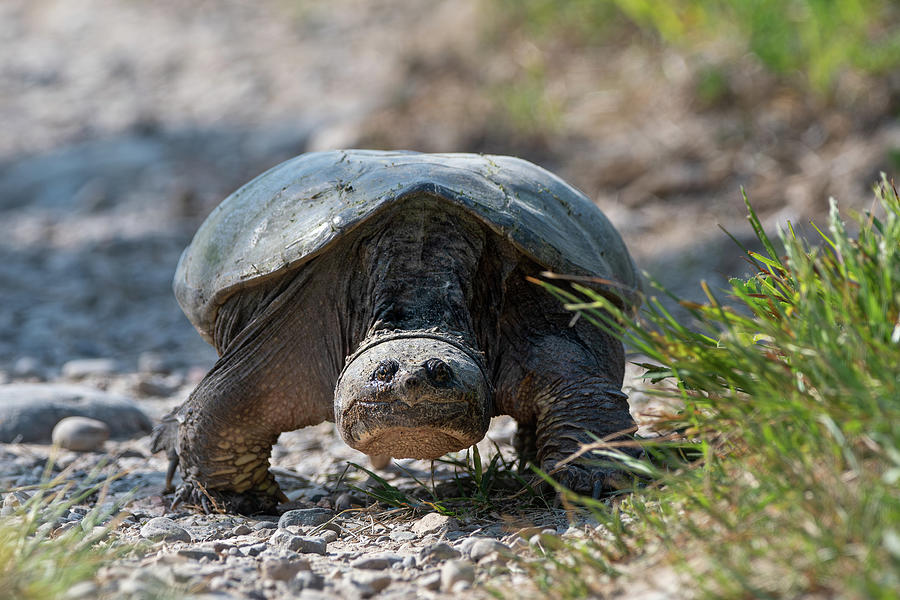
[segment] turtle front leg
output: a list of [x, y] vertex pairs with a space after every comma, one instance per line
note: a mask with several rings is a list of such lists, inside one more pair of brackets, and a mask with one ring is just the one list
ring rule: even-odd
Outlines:
[[185, 501], [201, 507], [207, 511], [249, 513], [272, 512], [278, 503], [287, 500], [269, 470], [270, 453], [282, 428], [265, 417], [263, 403], [233, 395], [216, 397], [223, 392], [201, 384], [179, 412], [179, 431], [176, 448], [184, 483], [176, 495], [176, 502]]
[[166, 487], [170, 489], [175, 464], [180, 467], [183, 483], [177, 491], [173, 505], [183, 503], [197, 506], [208, 512], [237, 512], [247, 514], [257, 512], [271, 512], [279, 502], [286, 499], [268, 468], [271, 449], [284, 425], [278, 422], [277, 415], [267, 414], [273, 409], [252, 385], [234, 376], [235, 371], [227, 368], [227, 357], [223, 357], [194, 391], [184, 404], [166, 417], [154, 433], [153, 450], [167, 450], [170, 461]]
[[585, 445], [601, 440], [606, 441], [619, 441], [634, 433], [636, 427], [628, 411], [627, 396], [605, 382], [594, 379], [585, 379], [566, 387], [557, 398], [556, 403], [549, 404], [539, 415], [536, 425], [537, 456], [541, 469], [566, 487], [579, 493], [599, 497], [602, 493], [614, 490], [619, 487], [618, 482], [622, 472], [613, 465], [599, 466], [597, 458], [588, 453], [575, 457], [576, 453]]
[[287, 500], [269, 469], [269, 457], [280, 433], [319, 423], [327, 418], [330, 406], [316, 401], [315, 389], [297, 370], [291, 353], [279, 339], [262, 336], [251, 343], [239, 344], [222, 356], [182, 406], [166, 417], [154, 432], [152, 450], [166, 450], [171, 462], [166, 484], [170, 488], [175, 463], [181, 469], [183, 483], [175, 495], [175, 503], [191, 504], [208, 512], [271, 513], [279, 503]]
[[540, 468], [568, 488], [579, 493], [597, 496], [616, 487], [616, 468], [597, 465], [589, 453], [577, 458], [572, 458], [583, 445], [600, 439], [619, 440], [635, 431], [635, 423], [630, 414], [626, 396], [621, 390], [624, 367], [624, 351], [619, 341], [598, 331], [589, 331], [581, 338], [570, 331], [557, 334], [540, 335], [524, 354], [511, 354], [501, 368], [497, 402], [499, 410], [516, 418], [521, 432], [517, 437], [517, 446], [524, 457], [535, 457]]

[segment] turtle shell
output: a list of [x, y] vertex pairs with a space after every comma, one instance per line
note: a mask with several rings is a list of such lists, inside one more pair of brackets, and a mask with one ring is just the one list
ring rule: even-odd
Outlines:
[[611, 282], [606, 288], [614, 298], [635, 303], [640, 278], [618, 232], [589, 198], [546, 170], [524, 160], [503, 156], [471, 154], [436, 154], [349, 150], [307, 153], [277, 165], [231, 194], [209, 215], [181, 256], [174, 279], [175, 296], [188, 318], [205, 338], [210, 339], [218, 307], [236, 291], [304, 264], [389, 204], [420, 195], [439, 197], [469, 210], [490, 228], [547, 269], [561, 273], [594, 277]]

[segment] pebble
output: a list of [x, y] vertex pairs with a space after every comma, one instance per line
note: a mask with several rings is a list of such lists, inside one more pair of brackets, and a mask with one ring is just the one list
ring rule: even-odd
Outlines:
[[215, 551], [208, 550], [185, 548], [177, 550], [176, 555], [192, 560], [197, 561], [205, 558], [211, 561], [214, 561], [218, 560], [218, 556]]
[[151, 519], [140, 528], [140, 535], [145, 538], [155, 542], [162, 541], [179, 541], [190, 542], [191, 538], [190, 534], [173, 520], [166, 517], [156, 517]]
[[359, 600], [370, 598], [376, 594], [376, 591], [369, 585], [361, 581], [350, 579], [337, 582], [334, 592], [335, 596], [345, 600]]
[[395, 554], [389, 554], [385, 554], [371, 555], [358, 558], [350, 563], [350, 566], [354, 568], [372, 570], [380, 570], [388, 568], [395, 562], [399, 562], [403, 559]]
[[295, 588], [299, 590], [322, 590], [326, 584], [323, 576], [312, 571], [299, 571], [293, 579], [292, 582]]
[[476, 562], [493, 553], [496, 553], [502, 556], [511, 556], [512, 553], [509, 547], [496, 540], [489, 538], [475, 538], [474, 543], [469, 544], [467, 551], [463, 551], [470, 559]]
[[305, 559], [295, 559], [271, 558], [263, 560], [260, 569], [263, 578], [272, 580], [287, 581], [292, 579], [301, 571], [310, 571], [310, 562]]
[[323, 539], [319, 537], [301, 537], [301, 543], [297, 551], [303, 553], [313, 553], [323, 555], [325, 555], [327, 551], [327, 542]]
[[328, 509], [322, 508], [310, 508], [304, 509], [291, 510], [282, 514], [278, 522], [278, 527], [283, 529], [289, 526], [316, 526], [325, 523], [334, 517], [334, 512]]
[[388, 575], [377, 573], [359, 573], [352, 576], [352, 582], [356, 585], [362, 588], [368, 587], [376, 594], [388, 587], [393, 582], [392, 578]]
[[272, 545], [290, 550], [295, 550], [294, 546], [299, 546], [299, 536], [283, 529], [279, 529], [269, 538], [268, 542]]
[[[260, 521], [253, 524], [252, 529], [256, 531], [260, 531], [273, 529], [277, 529], [277, 523], [270, 521]], [[239, 525], [234, 529], [237, 529], [243, 526], [246, 527], [246, 525]], [[243, 534], [234, 534], [237, 535], [247, 535], [242, 533]]]
[[109, 358], [87, 358], [71, 360], [63, 364], [62, 369], [62, 373], [63, 377], [71, 379], [81, 379], [89, 376], [108, 375], [116, 373], [119, 370], [117, 361]]
[[279, 529], [269, 538], [269, 543], [288, 550], [304, 553], [314, 553], [323, 555], [326, 553], [327, 543], [324, 539], [317, 537], [306, 537], [293, 534], [283, 529]]
[[73, 416], [61, 419], [52, 430], [51, 439], [54, 444], [62, 448], [74, 451], [85, 452], [97, 451], [102, 449], [105, 442], [109, 437], [110, 433], [109, 428], [104, 422], [86, 417]]
[[247, 525], [242, 523], [238, 525], [231, 529], [230, 533], [232, 536], [236, 536], [247, 535], [254, 531]]
[[436, 562], [440, 562], [449, 559], [459, 558], [461, 553], [446, 543], [441, 542], [424, 548], [418, 553], [417, 563], [419, 566]]
[[400, 542], [411, 541], [417, 539], [418, 535], [410, 531], [398, 529], [396, 529], [390, 533], [390, 539], [394, 541]]
[[78, 416], [100, 420], [107, 424], [112, 438], [129, 438], [143, 435], [152, 431], [153, 421], [129, 399], [81, 385], [49, 383], [13, 383], [0, 386], [0, 443], [10, 443], [16, 440], [25, 443], [51, 443], [53, 427], [65, 417]]
[[330, 543], [338, 539], [338, 533], [335, 531], [330, 529], [326, 529], [318, 533], [318, 537], [322, 538], [326, 543]]
[[442, 591], [448, 591], [455, 589], [457, 582], [464, 582], [470, 585], [474, 581], [475, 573], [474, 566], [466, 561], [458, 560], [450, 560], [443, 564], [440, 573], [440, 586]]
[[3, 496], [2, 508], [0, 508], [0, 516], [6, 516], [14, 514], [18, 507], [25, 504], [30, 497], [26, 492], [18, 491], [11, 491]]
[[423, 589], [436, 591], [440, 588], [441, 582], [441, 572], [433, 572], [423, 576], [416, 580], [417, 585]]
[[433, 512], [426, 515], [414, 523], [411, 528], [414, 533], [422, 535], [437, 533], [444, 531], [456, 531], [459, 527], [459, 523], [455, 518], [437, 513]]
[[246, 556], [257, 556], [267, 549], [267, 544], [263, 542], [240, 547], [239, 549], [242, 554]]

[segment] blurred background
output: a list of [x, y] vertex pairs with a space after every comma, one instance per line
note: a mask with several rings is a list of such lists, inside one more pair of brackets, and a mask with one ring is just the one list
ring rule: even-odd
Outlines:
[[721, 289], [726, 276], [747, 273], [738, 248], [718, 226], [745, 240], [749, 232], [740, 191], [742, 185], [768, 228], [824, 220], [830, 195], [845, 208], [866, 209], [879, 174], [900, 171], [900, 7], [890, 0], [270, 0], [244, 1], [110, 0], [2, 0], [0, 12], [0, 380], [56, 378], [64, 364], [78, 358], [113, 358], [117, 369], [205, 369], [215, 355], [192, 329], [173, 300], [169, 285], [179, 255], [206, 214], [232, 190], [270, 166], [304, 151], [344, 147], [500, 153], [521, 156], [556, 172], [593, 198], [619, 228], [640, 267], [687, 297], [698, 297], [700, 278]]

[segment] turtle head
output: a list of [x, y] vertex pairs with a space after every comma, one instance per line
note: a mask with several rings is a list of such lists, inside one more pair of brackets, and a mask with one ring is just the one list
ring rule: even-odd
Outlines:
[[434, 337], [400, 337], [362, 345], [363, 349], [350, 358], [337, 382], [335, 393], [335, 420], [342, 437], [348, 445], [370, 455], [387, 455], [397, 458], [433, 459], [449, 452], [463, 449], [481, 440], [487, 431], [491, 414], [491, 392], [481, 361], [475, 353], [456, 341], [447, 341]]

